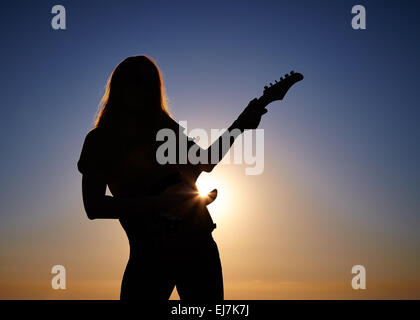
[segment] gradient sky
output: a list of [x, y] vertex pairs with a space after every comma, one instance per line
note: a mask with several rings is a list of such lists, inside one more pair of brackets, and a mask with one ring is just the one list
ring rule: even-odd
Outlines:
[[[224, 128], [231, 123], [251, 99], [261, 95], [263, 86], [291, 70], [302, 72], [306, 78], [290, 91], [284, 100], [271, 105], [260, 126], [265, 130], [265, 172], [259, 176], [246, 176], [242, 165], [223, 165], [198, 181], [219, 188], [219, 198], [209, 208], [218, 227], [213, 234], [219, 245], [224, 271], [226, 299], [420, 298], [419, 220], [420, 176], [418, 82], [420, 47], [418, 39], [420, 2], [416, 1], [167, 1], [103, 1], [1, 1], [0, 8], [2, 49], [0, 53], [1, 78], [0, 157], [0, 298], [52, 298], [117, 299], [122, 275], [129, 252], [126, 236], [117, 221], [89, 221], [82, 210], [81, 177], [76, 167], [84, 137], [90, 128], [107, 79], [117, 63], [129, 55], [146, 54], [154, 58], [162, 71], [172, 113], [178, 121], [187, 120], [189, 128]], [[50, 289], [51, 266], [63, 264], [67, 271], [67, 290], [61, 292]], [[358, 32], [351, 28], [351, 7], [356, 4], [366, 5], [368, 29]], [[67, 31], [56, 31], [51, 28], [51, 9], [54, 4], [63, 4], [67, 11]], [[354, 291], [351, 287], [351, 266], [363, 264], [367, 270], [367, 291]]]

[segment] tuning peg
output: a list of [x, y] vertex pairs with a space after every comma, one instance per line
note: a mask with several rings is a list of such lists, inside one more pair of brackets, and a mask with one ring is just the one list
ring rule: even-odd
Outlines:
[[291, 75], [295, 73], [293, 70], [291, 71], [290, 72]]
[[285, 74], [285, 78], [286, 78], [290, 75], [287, 74]]
[[270, 82], [270, 86], [273, 86], [272, 82], [271, 84]]
[[275, 83], [278, 83], [277, 79], [276, 81], [275, 79]]
[[267, 90], [268, 88], [268, 86], [264, 86], [264, 90]]
[[282, 76], [280, 79], [280, 81], [284, 80]]

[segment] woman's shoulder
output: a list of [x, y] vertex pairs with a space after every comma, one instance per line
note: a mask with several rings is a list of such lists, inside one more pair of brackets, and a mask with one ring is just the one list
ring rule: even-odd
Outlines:
[[85, 137], [82, 149], [82, 156], [89, 155], [89, 157], [98, 156], [102, 156], [110, 144], [109, 135], [105, 129], [100, 127], [95, 127], [88, 132]]
[[94, 127], [96, 128], [92, 128], [86, 135], [86, 138], [84, 139], [93, 140], [99, 140], [104, 138], [106, 134], [106, 129], [105, 131], [103, 127]]
[[91, 171], [98, 171], [97, 169], [101, 167], [104, 161], [106, 160], [108, 152], [107, 151], [109, 143], [108, 140], [108, 134], [104, 128], [97, 127], [90, 130], [87, 134], [85, 138], [80, 156], [78, 163], [78, 168], [81, 173], [85, 173], [90, 170]]
[[169, 128], [170, 129], [178, 131], [180, 127], [179, 123], [173, 118], [169, 116], [167, 116], [166, 118], [165, 116], [162, 127], [165, 129]]
[[186, 128], [179, 124], [176, 120], [171, 117], [168, 117], [168, 118], [166, 121], [164, 128], [167, 128], [173, 130], [176, 136], [183, 135], [187, 136], [186, 129]]
[[101, 127], [96, 127], [92, 129], [86, 134], [84, 144], [87, 146], [104, 147], [109, 144], [112, 136], [109, 133], [105, 128]]

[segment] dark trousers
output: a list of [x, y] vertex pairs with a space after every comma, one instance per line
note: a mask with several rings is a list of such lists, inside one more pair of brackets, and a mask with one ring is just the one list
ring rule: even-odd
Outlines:
[[196, 237], [186, 236], [180, 236], [176, 234], [154, 242], [148, 242], [130, 247], [130, 257], [123, 278], [120, 296], [122, 300], [137, 299], [147, 299], [168, 300], [175, 286], [181, 299], [186, 300], [216, 301], [223, 300], [223, 281], [221, 264], [217, 245], [210, 234]]

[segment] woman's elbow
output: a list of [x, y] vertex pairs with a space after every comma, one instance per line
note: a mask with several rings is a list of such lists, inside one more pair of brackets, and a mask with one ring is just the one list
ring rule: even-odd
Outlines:
[[100, 210], [99, 211], [98, 205], [96, 205], [85, 200], [84, 202], [84, 206], [85, 212], [89, 220], [93, 220], [98, 218]]
[[105, 193], [106, 189], [106, 183], [96, 176], [88, 175], [83, 175], [82, 182], [82, 197], [85, 211], [89, 219], [92, 220], [99, 218], [102, 213], [101, 213], [106, 206], [104, 202]]
[[97, 213], [95, 209], [91, 208], [85, 206], [85, 211], [87, 216], [89, 220], [95, 220], [97, 217]]
[[97, 219], [97, 217], [96, 213], [94, 213], [91, 211], [86, 211], [87, 216], [89, 220], [93, 220]]

